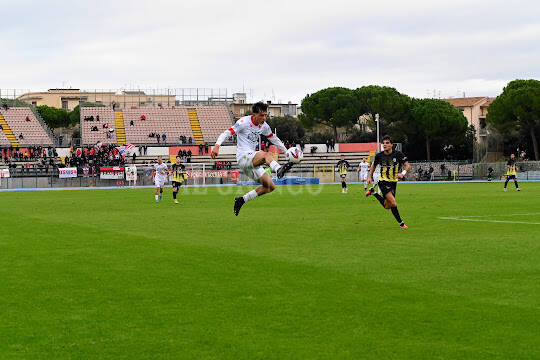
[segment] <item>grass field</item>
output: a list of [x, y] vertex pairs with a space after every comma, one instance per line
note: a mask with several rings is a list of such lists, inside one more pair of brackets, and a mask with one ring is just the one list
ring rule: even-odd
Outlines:
[[171, 190], [166, 188], [165, 201], [156, 205], [152, 189], [0, 193], [0, 359], [466, 359], [540, 359], [540, 183], [523, 183], [520, 194], [509, 183], [509, 192], [503, 193], [501, 183], [481, 184], [399, 184], [398, 205], [409, 230], [400, 230], [391, 214], [372, 198], [365, 199], [361, 185], [350, 186], [349, 194], [342, 196], [340, 185], [280, 187], [275, 193], [246, 204], [237, 218], [232, 213], [232, 199], [249, 188], [182, 189], [181, 204], [172, 204]]

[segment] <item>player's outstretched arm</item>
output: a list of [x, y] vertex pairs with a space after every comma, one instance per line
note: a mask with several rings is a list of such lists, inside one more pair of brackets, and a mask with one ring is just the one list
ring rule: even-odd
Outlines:
[[211, 154], [211, 158], [214, 159], [219, 155], [219, 151], [220, 145], [219, 145], [216, 143], [212, 149]]
[[403, 178], [405, 175], [410, 169], [410, 165], [408, 161], [407, 161], [403, 163], [403, 166], [404, 170], [400, 173], [397, 175], [398, 179], [403, 179]]
[[235, 134], [234, 127], [233, 125], [233, 128], [228, 129], [223, 132], [218, 138], [211, 152], [211, 158], [214, 159], [218, 156], [219, 152], [219, 149], [222, 143], [228, 138]]
[[266, 138], [280, 150], [281, 150], [284, 154], [287, 150], [283, 143], [276, 135], [272, 134], [270, 134], [272, 135]]

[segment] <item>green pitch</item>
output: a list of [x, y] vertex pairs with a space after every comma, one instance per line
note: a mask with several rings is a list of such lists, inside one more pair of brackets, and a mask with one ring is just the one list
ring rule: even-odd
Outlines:
[[540, 183], [523, 183], [519, 194], [511, 183], [505, 194], [500, 183], [483, 184], [399, 184], [397, 198], [400, 211], [410, 230], [400, 230], [393, 217], [372, 198], [364, 198], [362, 185], [349, 185], [349, 193], [342, 196], [340, 185], [281, 187], [274, 193], [245, 204], [238, 218], [232, 214], [233, 197], [249, 188], [181, 189], [180, 204], [174, 205], [170, 188], [165, 190], [165, 202], [155, 203], [152, 189], [0, 193], [0, 359], [539, 359], [540, 355]]

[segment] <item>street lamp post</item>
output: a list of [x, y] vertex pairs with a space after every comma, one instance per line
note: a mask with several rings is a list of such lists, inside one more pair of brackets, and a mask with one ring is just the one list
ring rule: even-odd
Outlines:
[[377, 131], [377, 147], [376, 152], [377, 154], [380, 150], [379, 135], [379, 113], [375, 114], [375, 118]]

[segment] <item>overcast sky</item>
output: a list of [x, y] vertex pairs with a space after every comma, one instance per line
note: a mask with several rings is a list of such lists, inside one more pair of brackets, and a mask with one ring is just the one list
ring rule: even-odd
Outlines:
[[414, 97], [439, 96], [443, 97], [472, 96], [496, 96], [507, 82], [517, 78], [540, 78], [540, 3], [536, 1], [403, 1], [320, 1], [196, 0], [188, 1], [130, 0], [60, 1], [0, 0], [0, 89], [29, 89], [33, 91], [59, 87], [90, 89], [151, 88], [226, 88], [230, 93], [245, 90], [252, 100], [299, 101], [307, 94], [329, 86], [358, 87], [371, 84], [391, 86]]

